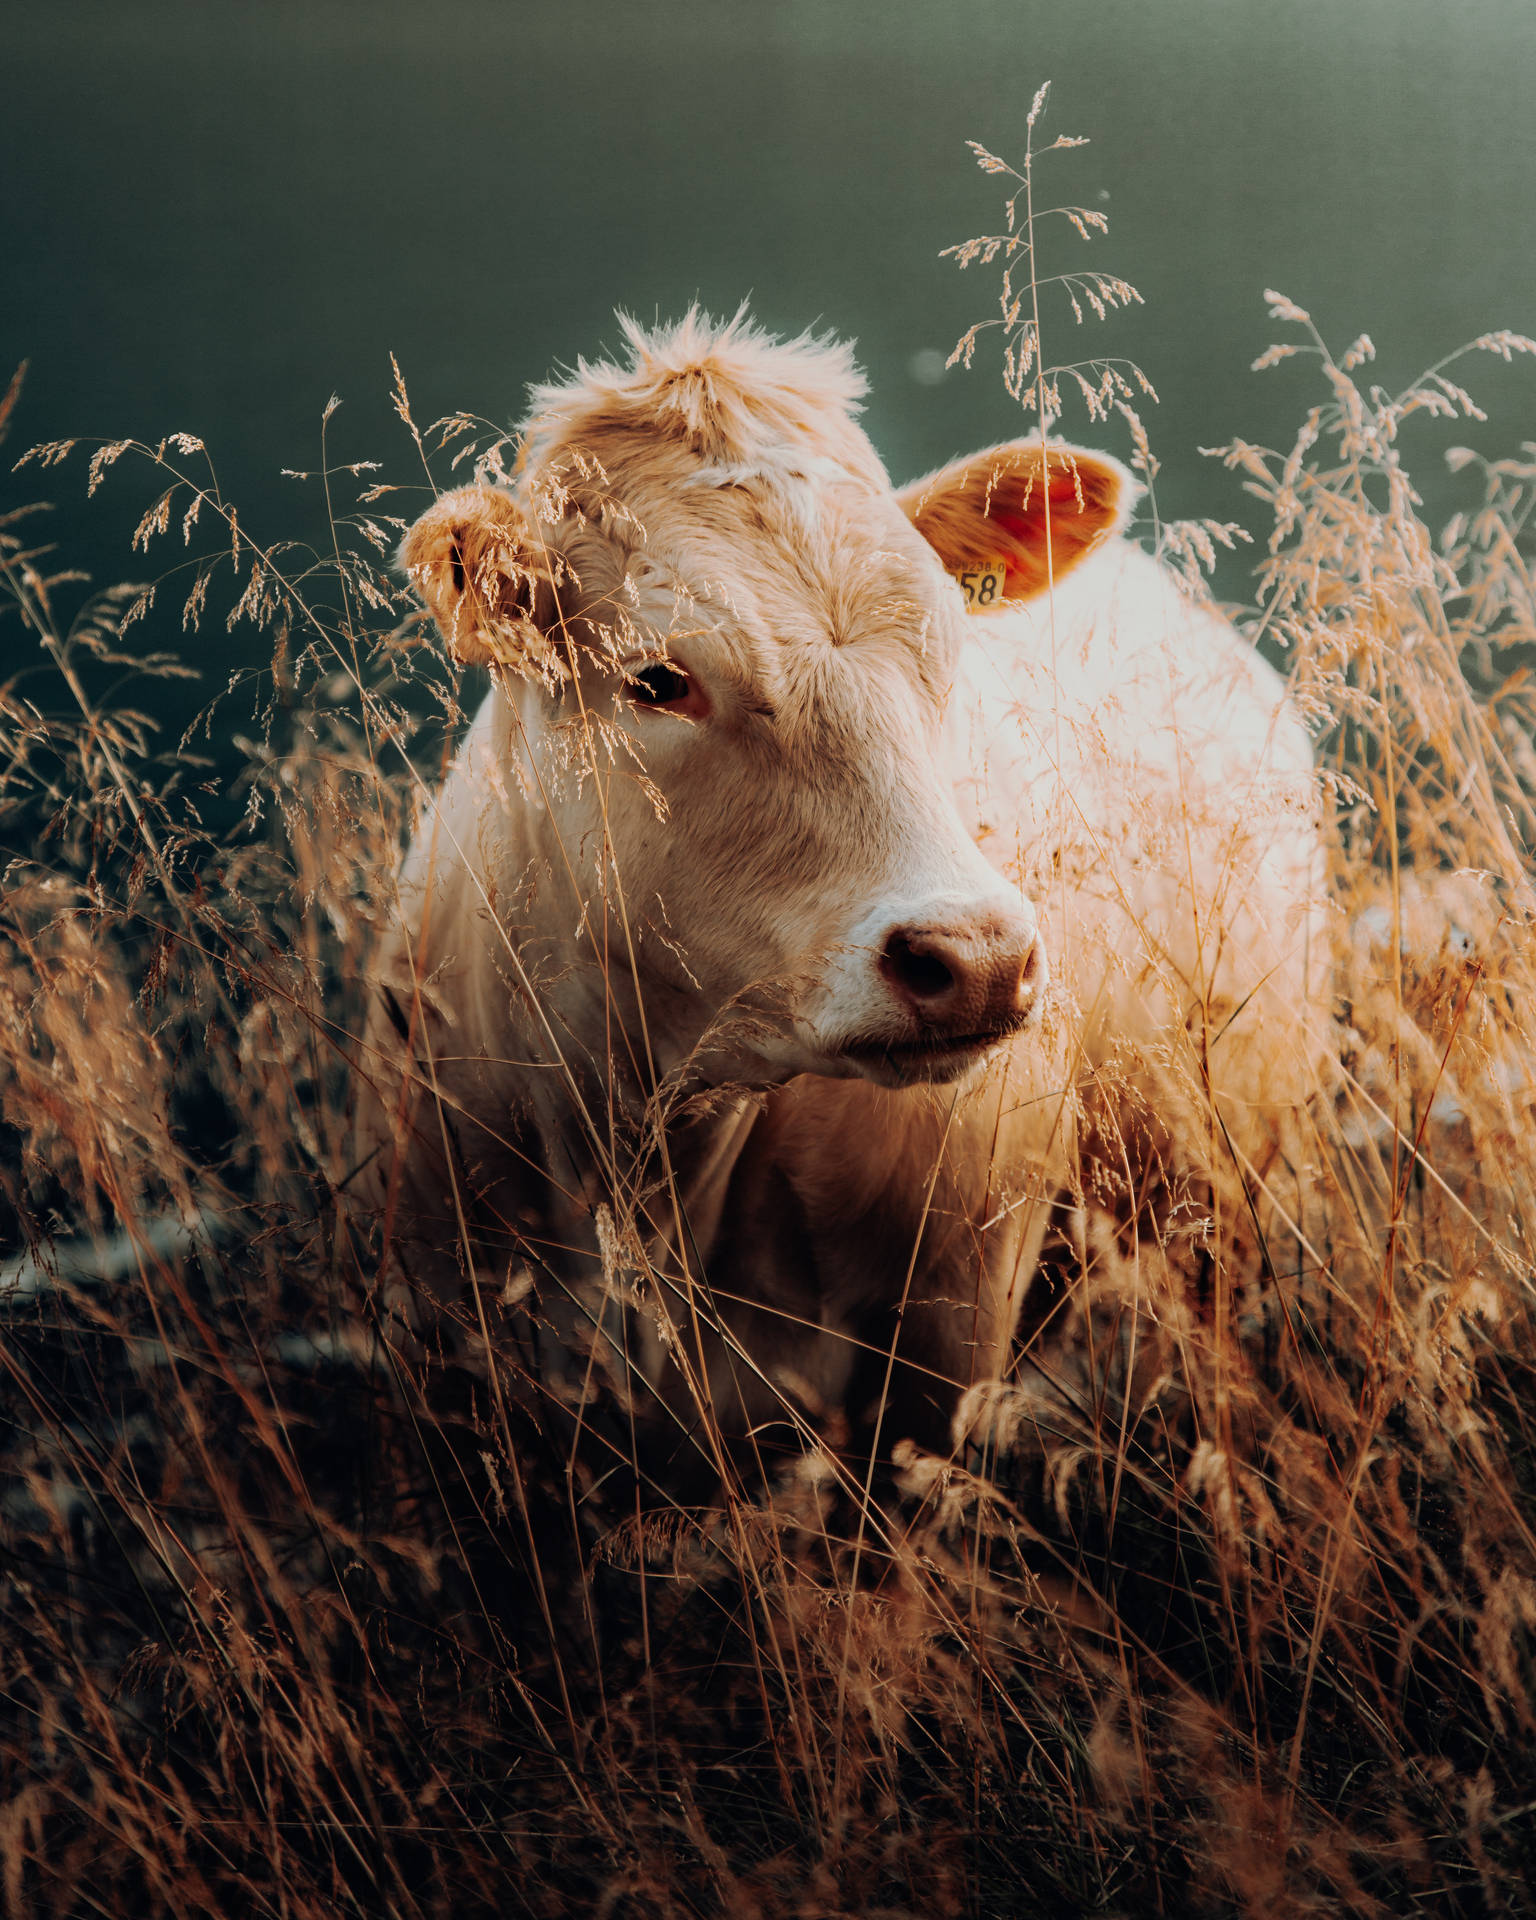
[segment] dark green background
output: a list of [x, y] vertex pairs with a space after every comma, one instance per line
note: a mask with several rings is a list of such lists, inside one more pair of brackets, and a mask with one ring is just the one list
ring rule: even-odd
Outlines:
[[[1077, 340], [1062, 310], [1046, 317], [1053, 359], [1100, 347], [1138, 359], [1163, 395], [1152, 419], [1165, 514], [1242, 512], [1237, 483], [1193, 450], [1233, 435], [1288, 438], [1317, 388], [1293, 367], [1253, 377], [1247, 365], [1273, 336], [1260, 291], [1273, 284], [1310, 308], [1337, 345], [1369, 328], [1388, 384], [1488, 326], [1536, 331], [1536, 0], [956, 0], [741, 0], [267, 4], [52, 0], [5, 7], [0, 152], [5, 228], [0, 357], [33, 360], [27, 403], [7, 453], [43, 436], [199, 433], [213, 445], [224, 482], [262, 537], [315, 532], [315, 504], [277, 470], [316, 464], [320, 408], [339, 391], [332, 457], [386, 456], [399, 478], [410, 472], [386, 399], [388, 349], [398, 353], [420, 418], [462, 407], [505, 421], [519, 414], [525, 382], [614, 340], [613, 307], [667, 317], [696, 295], [719, 311], [746, 296], [774, 328], [826, 325], [856, 339], [873, 384], [869, 428], [898, 479], [1015, 427], [988, 347], [974, 372], [923, 385], [912, 363], [991, 310], [993, 279], [937, 260], [939, 248], [995, 223], [1001, 195], [963, 148], [967, 136], [1015, 156], [1034, 86], [1054, 81], [1047, 131], [1089, 134], [1092, 146], [1052, 161], [1051, 185], [1112, 215], [1111, 236], [1080, 255], [1136, 282], [1147, 306]], [[149, 480], [119, 473], [90, 510], [70, 469], [48, 479], [57, 537], [100, 572], [131, 572], [123, 516], [149, 496]], [[1483, 444], [1505, 448], [1536, 432], [1536, 364], [1471, 372], [1498, 415]], [[1422, 440], [1430, 476], [1458, 431]], [[26, 474], [5, 482], [10, 501], [39, 491]], [[1065, 430], [1117, 444], [1070, 412]], [[202, 646], [235, 658], [220, 624]], [[1063, 232], [1058, 263], [1081, 252]]]

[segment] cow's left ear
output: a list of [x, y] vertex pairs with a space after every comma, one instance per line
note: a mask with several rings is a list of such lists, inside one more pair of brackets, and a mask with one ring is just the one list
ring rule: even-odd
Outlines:
[[1104, 540], [1125, 527], [1140, 486], [1126, 468], [1104, 454], [1053, 443], [1044, 452], [1037, 440], [1000, 445], [956, 462], [901, 491], [896, 497], [909, 518], [934, 549], [947, 570], [956, 575], [1001, 560], [1006, 565], [1005, 601], [1027, 600], [1059, 582]]

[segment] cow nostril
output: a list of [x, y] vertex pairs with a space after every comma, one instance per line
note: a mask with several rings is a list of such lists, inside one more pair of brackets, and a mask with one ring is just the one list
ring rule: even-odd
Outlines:
[[1031, 943], [1025, 956], [1019, 978], [1020, 989], [1031, 989], [1039, 985], [1043, 964], [1042, 942], [1037, 938]]
[[955, 973], [937, 954], [917, 947], [907, 935], [899, 931], [888, 937], [881, 959], [881, 969], [892, 982], [916, 999], [932, 1000], [948, 992], [955, 985]]

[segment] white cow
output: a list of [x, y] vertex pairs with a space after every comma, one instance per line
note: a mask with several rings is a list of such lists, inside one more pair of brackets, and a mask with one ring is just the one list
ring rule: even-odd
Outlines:
[[[1066, 1167], [1079, 1086], [1123, 1032], [1192, 1059], [1233, 1113], [1296, 1097], [1319, 840], [1308, 742], [1274, 672], [1220, 620], [1191, 608], [1157, 564], [1121, 538], [1135, 482], [1105, 456], [1027, 441], [991, 449], [896, 493], [855, 418], [863, 384], [845, 347], [692, 314], [670, 331], [627, 330], [630, 358], [536, 390], [518, 488], [468, 487], [437, 500], [407, 536], [402, 563], [455, 654], [491, 666], [493, 686], [408, 853], [361, 1074], [362, 1188], [382, 1214], [394, 1270], [431, 1296], [433, 1316], [495, 1342], [498, 1308], [536, 1283], [541, 1311], [565, 1327], [602, 1266], [645, 1273], [636, 1361], [662, 1395], [706, 1407], [722, 1430], [759, 1439], [798, 1408], [865, 1415], [890, 1387], [883, 1434], [945, 1445], [959, 1395], [998, 1374]], [[1001, 562], [998, 611], [969, 611], [957, 577]]]

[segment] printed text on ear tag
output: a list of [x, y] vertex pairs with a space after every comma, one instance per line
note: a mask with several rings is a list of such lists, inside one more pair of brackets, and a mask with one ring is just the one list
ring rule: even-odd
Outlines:
[[981, 610], [994, 608], [1003, 604], [1006, 578], [1006, 564], [1003, 559], [997, 559], [955, 574], [965, 595], [968, 610]]

